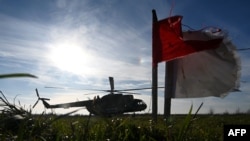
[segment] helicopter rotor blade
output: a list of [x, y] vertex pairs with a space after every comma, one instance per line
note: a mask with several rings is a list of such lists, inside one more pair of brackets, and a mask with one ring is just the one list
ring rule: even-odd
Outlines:
[[110, 86], [111, 90], [111, 93], [114, 92], [114, 81], [113, 77], [109, 77]]
[[33, 108], [36, 106], [40, 99], [38, 99], [33, 106]]
[[38, 98], [41, 100], [48, 100], [49, 101], [51, 99], [47, 98]]
[[[109, 90], [97, 89], [80, 89], [65, 87], [66, 88], [62, 87], [57, 87], [49, 86], [45, 86], [45, 88], [60, 89], [69, 89], [80, 90], [91, 91], [108, 92], [112, 94], [116, 92], [122, 92], [131, 91], [146, 90], [152, 89], [152, 87], [142, 88], [127, 89], [115, 90], [114, 85], [114, 78], [110, 76], [109, 78], [110, 88]], [[156, 87], [159, 88], [166, 88], [164, 87]], [[37, 94], [38, 96], [38, 91]], [[132, 91], [131, 93], [133, 93]], [[88, 95], [87, 93], [86, 95]]]
[[124, 94], [128, 94], [137, 95], [142, 95], [139, 93], [132, 92], [124, 91], [118, 91]]
[[[139, 88], [131, 89], [117, 90], [118, 91], [130, 91], [143, 90], [152, 89], [152, 87], [147, 87], [149, 88]], [[157, 87], [160, 88], [166, 88], [164, 87]]]
[[[128, 89], [124, 89], [116, 90], [114, 89], [114, 85], [112, 85], [112, 81], [113, 83], [112, 78], [110, 82], [111, 90], [96, 89], [81, 89], [69, 88], [55, 87], [50, 87], [46, 86], [45, 88], [56, 89], [69, 89], [82, 90], [89, 91], [104, 92], [112, 92], [110, 93], [115, 92], [119, 92], [130, 91], [134, 91], [143, 90], [152, 89], [152, 87], [142, 88]], [[160, 88], [166, 88], [164, 87], [157, 87]], [[92, 94], [94, 93], [89, 93]], [[88, 95], [87, 93], [86, 95]]]
[[58, 87], [50, 86], [46, 86], [43, 88], [53, 89], [66, 90], [78, 90], [91, 91], [98, 91], [98, 92], [102, 91], [106, 92], [110, 92], [110, 90], [106, 90], [96, 89], [84, 89], [78, 88], [64, 87]]
[[35, 90], [36, 92], [37, 97], [40, 98], [37, 87]]
[[43, 88], [56, 89], [67, 89], [69, 88], [57, 87], [50, 86], [46, 86]]

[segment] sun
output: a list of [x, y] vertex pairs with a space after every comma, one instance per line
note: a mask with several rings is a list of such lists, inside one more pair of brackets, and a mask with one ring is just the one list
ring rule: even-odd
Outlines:
[[56, 43], [52, 45], [50, 45], [49, 58], [53, 66], [61, 70], [66, 71], [73, 73], [80, 74], [87, 71], [86, 67], [88, 67], [92, 59], [91, 60], [91, 55], [84, 50], [84, 48], [79, 45], [79, 44], [67, 42], [62, 42], [60, 43]]

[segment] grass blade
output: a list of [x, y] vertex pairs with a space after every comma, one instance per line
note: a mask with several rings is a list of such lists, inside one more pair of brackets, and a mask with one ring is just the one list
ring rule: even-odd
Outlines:
[[31, 74], [25, 73], [14, 73], [10, 74], [0, 74], [0, 79], [7, 78], [11, 78], [24, 77], [39, 78], [36, 76]]

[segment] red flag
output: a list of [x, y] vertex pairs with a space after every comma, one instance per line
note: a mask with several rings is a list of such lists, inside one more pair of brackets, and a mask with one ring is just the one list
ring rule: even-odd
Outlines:
[[218, 47], [222, 41], [222, 38], [212, 39], [201, 40], [197, 39], [191, 40], [187, 40], [183, 39], [181, 24], [182, 16], [174, 16], [166, 19], [161, 20], [153, 23], [153, 67], [157, 66], [157, 63], [164, 61], [168, 61], [185, 56], [189, 54], [194, 53], [200, 51], [211, 49], [214, 49]]

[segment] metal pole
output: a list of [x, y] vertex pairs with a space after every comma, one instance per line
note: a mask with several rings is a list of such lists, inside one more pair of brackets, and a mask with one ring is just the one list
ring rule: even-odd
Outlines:
[[173, 97], [175, 90], [175, 70], [174, 72], [175, 65], [175, 61], [168, 61], [170, 62], [166, 62], [165, 67], [165, 83], [164, 100], [164, 118], [166, 118], [170, 116], [171, 112], [171, 98]]
[[[154, 121], [157, 122], [157, 113], [158, 113], [157, 109], [158, 103], [158, 98], [157, 100], [158, 96], [157, 92], [158, 84], [158, 67], [156, 63], [154, 66], [152, 64], [152, 116]], [[153, 29], [152, 34], [152, 57], [153, 55], [153, 49], [155, 45], [155, 42], [153, 37], [154, 35], [154, 31], [155, 33], [154, 29], [153, 24], [158, 21], [157, 17], [156, 12], [155, 10], [152, 10], [153, 17], [152, 22], [152, 31]]]

